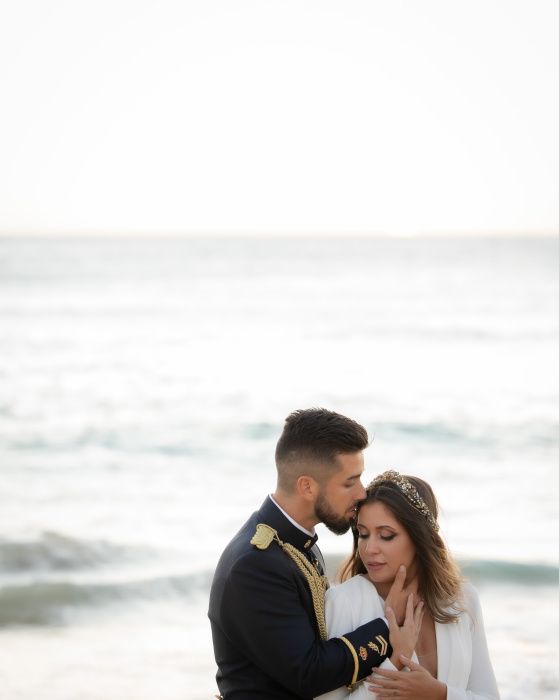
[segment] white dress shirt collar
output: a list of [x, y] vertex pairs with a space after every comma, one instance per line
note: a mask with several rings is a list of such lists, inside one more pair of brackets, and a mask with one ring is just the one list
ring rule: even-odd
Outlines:
[[294, 520], [275, 500], [270, 493], [270, 499], [285, 517], [296, 527], [301, 531], [310, 537], [315, 537], [315, 532], [307, 530]]

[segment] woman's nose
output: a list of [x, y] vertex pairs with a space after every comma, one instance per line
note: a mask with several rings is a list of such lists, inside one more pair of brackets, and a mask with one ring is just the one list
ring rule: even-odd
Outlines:
[[370, 553], [374, 553], [379, 552], [379, 547], [378, 540], [371, 536], [367, 539], [366, 551]]

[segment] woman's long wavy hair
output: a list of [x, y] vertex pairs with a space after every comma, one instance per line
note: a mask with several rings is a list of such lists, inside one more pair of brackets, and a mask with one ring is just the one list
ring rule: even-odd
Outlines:
[[[356, 518], [357, 523], [360, 509], [365, 505], [378, 501], [384, 504], [403, 527], [415, 546], [417, 564], [419, 593], [435, 621], [441, 623], [455, 622], [463, 608], [460, 594], [462, 578], [459, 569], [441, 537], [428, 522], [425, 516], [412, 505], [398, 485], [390, 481], [382, 481], [378, 483], [371, 482], [366, 490], [366, 497], [358, 506]], [[339, 572], [340, 581], [344, 581], [358, 574], [367, 574], [366, 569], [358, 553], [358, 532], [354, 523], [352, 527], [353, 539], [353, 553], [342, 565]], [[416, 476], [404, 476], [415, 487], [436, 521], [438, 517], [438, 505], [432, 489], [429, 484]]]

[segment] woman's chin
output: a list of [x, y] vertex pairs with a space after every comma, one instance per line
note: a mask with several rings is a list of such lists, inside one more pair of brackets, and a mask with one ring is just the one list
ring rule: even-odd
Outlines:
[[374, 570], [368, 570], [368, 577], [375, 585], [379, 585], [386, 586], [390, 587], [394, 581], [394, 577], [390, 573], [385, 571]]

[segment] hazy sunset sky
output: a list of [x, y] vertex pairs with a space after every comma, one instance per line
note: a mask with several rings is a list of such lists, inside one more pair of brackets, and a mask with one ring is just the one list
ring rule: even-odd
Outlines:
[[554, 1], [421, 1], [236, 0], [164, 1], [129, 0], [91, 1], [13, 0], [0, 8], [0, 233], [36, 232], [247, 233], [389, 233], [509, 231], [559, 232], [559, 4]]

